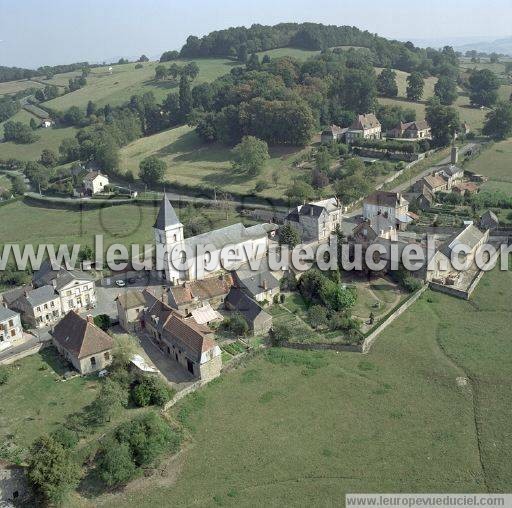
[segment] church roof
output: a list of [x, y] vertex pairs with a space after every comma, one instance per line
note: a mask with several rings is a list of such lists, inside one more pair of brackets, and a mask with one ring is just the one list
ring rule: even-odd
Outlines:
[[172, 205], [169, 199], [165, 193], [154, 225], [154, 229], [164, 230], [169, 227], [180, 224], [180, 222]]

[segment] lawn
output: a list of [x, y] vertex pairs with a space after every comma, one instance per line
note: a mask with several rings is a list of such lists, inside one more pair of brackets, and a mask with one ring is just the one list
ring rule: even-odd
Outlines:
[[509, 191], [512, 195], [512, 139], [508, 139], [494, 144], [489, 148], [483, 151], [479, 157], [470, 161], [465, 166], [464, 168], [489, 177], [489, 181], [483, 184], [482, 189]]
[[[124, 245], [154, 243], [152, 228], [159, 208], [159, 201], [153, 205], [130, 204], [83, 211], [67, 210], [31, 205], [25, 202], [19, 201], [0, 207], [0, 222], [2, 226], [2, 241], [24, 245], [30, 243], [36, 245], [42, 244], [67, 245], [77, 244], [94, 246], [94, 235], [103, 234], [105, 248], [114, 243], [120, 243]], [[232, 212], [226, 221], [224, 210], [200, 208], [195, 210], [195, 216], [203, 215], [211, 228], [221, 227], [241, 220], [240, 216]], [[185, 210], [180, 215], [180, 209], [185, 208], [186, 204], [176, 208], [178, 215], [184, 216]]]
[[11, 189], [11, 180], [4, 174], [0, 173], [0, 187], [8, 190]]
[[67, 416], [81, 409], [94, 400], [97, 390], [97, 382], [94, 378], [79, 377], [65, 381], [61, 380], [62, 373], [68, 370], [55, 349], [49, 348], [43, 350], [39, 353], [23, 359], [8, 367], [10, 374], [7, 384], [0, 386], [0, 394], [2, 402], [0, 406], [0, 442], [4, 443], [12, 441], [18, 446], [26, 449], [41, 434], [53, 431], [57, 426], [65, 421]]
[[[270, 187], [258, 193], [266, 197], [281, 197], [288, 186], [292, 177], [301, 174], [306, 175], [306, 171], [292, 168], [292, 163], [301, 151], [297, 148], [285, 147], [277, 147], [270, 150], [271, 158], [262, 174], [258, 176], [250, 177], [243, 173], [237, 173], [232, 169], [230, 148], [220, 145], [203, 143], [195, 133], [193, 129], [187, 126], [180, 126], [148, 137], [139, 139], [121, 149], [121, 158], [120, 167], [124, 170], [131, 170], [133, 174], [137, 175], [140, 161], [151, 155], [155, 155], [167, 162], [167, 180], [171, 182], [177, 181], [183, 184], [194, 185], [202, 185], [211, 188], [215, 187], [229, 192], [250, 193], [254, 190], [255, 185], [258, 180], [264, 180]], [[272, 174], [276, 169], [280, 171], [278, 184], [274, 185], [272, 181]]]
[[347, 353], [305, 352], [276, 350], [266, 353], [184, 401], [171, 412], [182, 417], [192, 433], [194, 443], [180, 463], [164, 476], [159, 475], [104, 501], [107, 506], [153, 506], [173, 499], [173, 506], [273, 506], [282, 505], [333, 506], [343, 505], [343, 495], [349, 492], [508, 492], [512, 487], [512, 471], [509, 466], [512, 456], [511, 428], [512, 404], [510, 369], [512, 345], [508, 339], [509, 303], [512, 293], [512, 276], [494, 272], [485, 276], [471, 303], [429, 292], [384, 332], [368, 356]]
[[383, 316], [399, 303], [404, 294], [398, 286], [387, 278], [380, 277], [369, 281], [358, 280], [355, 285], [357, 293], [357, 299], [353, 311], [354, 316], [362, 320], [367, 320], [372, 312], [376, 319]]
[[[112, 66], [112, 73], [108, 70], [108, 66], [93, 68], [87, 78], [87, 85], [80, 89], [44, 103], [45, 106], [61, 111], [65, 110], [72, 106], [77, 106], [84, 109], [90, 99], [100, 107], [109, 104], [116, 107], [128, 101], [133, 94], [142, 94], [149, 91], [153, 92], [157, 101], [163, 100], [167, 94], [173, 91], [177, 92], [178, 84], [168, 80], [159, 82], [154, 79], [155, 69], [159, 62], [145, 62], [142, 69], [135, 69], [135, 63]], [[232, 67], [237, 64], [231, 60], [225, 59], [197, 59], [196, 62], [200, 69], [198, 77], [194, 80], [193, 85], [208, 81], [212, 81], [216, 78], [229, 72]], [[77, 75], [76, 73], [67, 73], [70, 75], [53, 77], [49, 82], [56, 84], [67, 84], [68, 78]], [[177, 60], [176, 64], [183, 65], [189, 61]], [[170, 62], [163, 65], [169, 66]]]
[[287, 56], [294, 58], [300, 61], [306, 60], [312, 56], [319, 54], [321, 52], [314, 50], [306, 50], [297, 48], [283, 47], [285, 48], [280, 48], [266, 51], [258, 52], [260, 59], [265, 55], [269, 55], [273, 59], [275, 59]]
[[[398, 85], [398, 97], [402, 98], [406, 98], [407, 77], [409, 76], [409, 73], [399, 70], [395, 69], [397, 85]], [[429, 77], [425, 79], [424, 93], [423, 93], [422, 100], [426, 100], [434, 95], [434, 87], [437, 81], [437, 77]], [[383, 68], [375, 67], [376, 74], [378, 75], [382, 72]]]

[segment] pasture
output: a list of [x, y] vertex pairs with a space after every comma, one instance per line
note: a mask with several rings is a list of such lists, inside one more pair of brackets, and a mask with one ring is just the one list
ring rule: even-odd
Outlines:
[[4, 82], [0, 82], [0, 97], [7, 95], [13, 94], [30, 88], [43, 88], [43, 85], [34, 81], [26, 79], [21, 80]]
[[483, 184], [482, 189], [509, 191], [512, 196], [512, 168], [511, 164], [512, 158], [512, 139], [507, 140], [495, 143], [489, 148], [483, 151], [479, 157], [468, 162], [465, 167], [470, 170], [489, 177], [489, 181]]
[[512, 444], [508, 438], [511, 432], [512, 396], [509, 389], [512, 346], [508, 339], [509, 303], [512, 293], [512, 274], [493, 271], [484, 277], [471, 303], [429, 291], [384, 332], [368, 355], [271, 349], [182, 402], [170, 412], [190, 430], [194, 442], [182, 458], [157, 475], [130, 486], [117, 495], [99, 499], [106, 506], [154, 506], [172, 498], [174, 506], [210, 506], [299, 505], [320, 506], [343, 505], [344, 493], [352, 492], [509, 492], [512, 486]]
[[[242, 192], [248, 194], [254, 191], [255, 186], [258, 181], [264, 181], [270, 186], [257, 194], [270, 198], [282, 196], [288, 186], [292, 176], [299, 176], [304, 170], [292, 169], [292, 163], [302, 151], [298, 148], [288, 147], [278, 147], [269, 149], [271, 157], [261, 175], [255, 176], [249, 176], [244, 173], [238, 173], [231, 167], [231, 156], [230, 149], [221, 145], [203, 143], [191, 127], [181, 126], [144, 138], [138, 139], [121, 149], [120, 166], [123, 170], [130, 170], [137, 177], [140, 160], [151, 155], [155, 155], [167, 162], [167, 178], [168, 182], [178, 181], [183, 184], [196, 185], [202, 185], [230, 192]], [[279, 171], [277, 184], [273, 184], [272, 177], [273, 171]]]
[[[151, 91], [158, 102], [162, 101], [169, 92], [177, 91], [178, 83], [171, 80], [156, 81], [154, 78], [156, 65], [161, 65], [157, 62], [144, 62], [142, 68], [136, 70], [135, 63], [124, 64], [112, 66], [112, 73], [107, 66], [92, 68], [87, 78], [87, 85], [80, 89], [44, 103], [47, 107], [63, 112], [72, 106], [78, 106], [84, 110], [89, 100], [94, 101], [100, 107], [105, 105], [118, 106], [128, 101], [132, 95], [141, 94]], [[192, 86], [207, 81], [211, 81], [221, 75], [228, 73], [233, 66], [238, 64], [229, 59], [198, 59], [194, 61], [198, 64], [200, 71]], [[49, 82], [60, 85], [66, 85], [69, 78], [77, 75], [76, 72], [54, 77]], [[189, 61], [177, 60], [176, 64], [183, 65]], [[162, 65], [169, 66], [168, 62]]]

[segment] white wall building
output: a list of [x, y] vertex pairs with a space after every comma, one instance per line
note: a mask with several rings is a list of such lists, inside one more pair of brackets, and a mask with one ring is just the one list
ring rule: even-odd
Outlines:
[[86, 193], [93, 195], [104, 191], [105, 187], [109, 185], [109, 180], [107, 176], [102, 174], [100, 171], [90, 171], [84, 178], [83, 182]]

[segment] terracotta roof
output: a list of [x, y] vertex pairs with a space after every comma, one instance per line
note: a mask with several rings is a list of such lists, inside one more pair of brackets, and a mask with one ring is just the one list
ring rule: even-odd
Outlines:
[[79, 359], [110, 350], [114, 347], [114, 341], [109, 335], [95, 325], [91, 320], [82, 318], [75, 311], [71, 310], [55, 327], [53, 331], [53, 336], [56, 341], [73, 356]]
[[216, 345], [215, 341], [207, 335], [212, 333], [210, 329], [204, 325], [200, 325], [190, 318], [184, 318], [175, 312], [172, 312], [164, 325], [162, 335], [163, 339], [171, 342], [178, 341], [182, 343], [200, 358], [201, 354], [214, 348]]
[[125, 310], [130, 309], [136, 308], [141, 306], [145, 306], [146, 300], [143, 293], [139, 291], [135, 290], [130, 290], [119, 294], [116, 299]]
[[373, 128], [381, 126], [380, 122], [373, 113], [368, 113], [366, 114], [362, 114], [358, 115], [350, 127], [352, 129], [357, 130], [361, 130]]
[[195, 299], [202, 300], [206, 300], [227, 294], [233, 283], [231, 275], [227, 275], [222, 277], [211, 277], [206, 279], [189, 282], [179, 286], [174, 286], [170, 288], [170, 291], [174, 300], [177, 305], [180, 305], [191, 302]]
[[453, 189], [456, 189], [462, 192], [465, 191], [471, 193], [477, 192], [479, 188], [478, 185], [472, 182], [462, 182], [464, 183], [460, 183], [453, 186]]
[[426, 175], [423, 180], [427, 185], [429, 188], [434, 189], [441, 187], [446, 186], [446, 181], [439, 175]]

